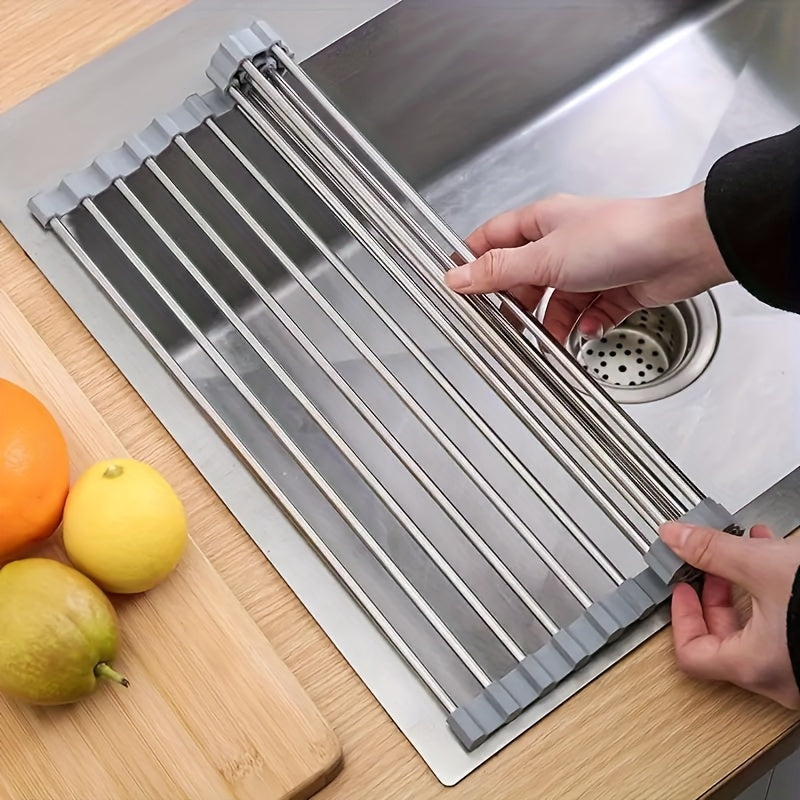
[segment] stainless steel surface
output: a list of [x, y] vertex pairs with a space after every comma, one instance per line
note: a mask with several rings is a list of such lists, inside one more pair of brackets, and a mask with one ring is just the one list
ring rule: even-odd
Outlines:
[[[539, 407], [573, 436], [573, 441], [586, 452], [591, 446], [592, 439], [601, 444], [604, 470], [632, 495], [638, 508], [644, 507], [651, 520], [657, 521], [666, 516], [678, 516], [693, 505], [691, 500], [685, 505], [666, 496], [665, 487], [643, 470], [640, 461], [648, 460], [655, 471], [670, 472], [670, 467], [643, 443], [633, 457], [625, 446], [620, 446], [608, 425], [610, 420], [619, 421], [618, 411], [605, 402], [601, 403], [606, 416], [601, 415], [581, 397], [571, 397], [568, 387], [554, 379], [541, 353], [523, 346], [506, 320], [491, 313], [495, 308], [483, 298], [467, 298], [461, 308], [463, 315], [460, 321], [508, 371]], [[401, 208], [393, 199], [388, 210], [381, 207], [387, 196], [386, 190], [369, 193], [377, 182], [372, 178], [367, 186], [360, 185], [359, 177], [365, 173], [336, 155], [345, 149], [333, 136], [334, 148], [316, 138], [303, 116], [256, 70], [245, 61], [245, 72], [254, 78], [255, 87], [286, 130], [290, 130], [311, 160], [333, 176], [336, 184], [347, 197], [354, 198], [361, 213], [386, 234], [390, 245], [403, 257], [434, 296], [446, 303], [452, 297], [440, 281], [435, 265], [431, 264], [424, 246], [414, 238], [414, 224], [404, 228], [401, 222], [410, 218], [405, 214], [392, 215]], [[252, 102], [233, 88], [231, 94], [256, 128], [266, 135], [271, 144], [282, 151], [277, 133]], [[585, 382], [585, 377], [558, 348], [549, 353], [561, 365], [566, 364], [568, 374]], [[506, 518], [523, 536], [525, 529], [498, 497], [494, 499]], [[508, 389], [507, 379], [495, 377], [492, 383], [496, 391], [503, 392]], [[443, 329], [452, 344], [459, 345], [450, 325]], [[297, 165], [298, 172], [307, 180], [307, 170], [290, 155], [288, 159]], [[622, 424], [625, 439], [637, 433], [630, 425]], [[604, 400], [595, 384], [590, 392], [594, 399]], [[535, 331], [542, 341], [548, 338], [540, 325]], [[496, 319], [507, 335], [503, 335], [491, 326]], [[549, 397], [549, 402], [542, 404], [542, 396]], [[533, 541], [532, 546], [540, 553], [540, 547]], [[549, 562], [550, 569], [559, 569]], [[575, 425], [575, 416], [581, 424]]]
[[[612, 0], [616, 11], [564, 3], [495, 4], [465, 3], [458, 16], [448, 12], [446, 2], [404, 2], [342, 40], [333, 24], [322, 34], [298, 2], [273, 16], [269, 3], [240, 4], [210, 14], [202, 2], [0, 120], [0, 216], [170, 429], [443, 782], [452, 784], [666, 623], [666, 613], [655, 616], [472, 754], [464, 754], [440, 725], [442, 694], [420, 692], [418, 676], [372, 624], [353, 624], [363, 613], [351, 598], [362, 587], [335, 579], [339, 557], [327, 558], [312, 536], [321, 529], [341, 543], [326, 516], [309, 508], [302, 539], [261, 488], [264, 478], [236, 445], [248, 426], [219, 434], [214, 415], [228, 400], [190, 339], [169, 323], [160, 305], [149, 309], [120, 271], [113, 276], [116, 287], [170, 348], [149, 349], [59, 243], [43, 236], [25, 212], [27, 197], [148, 121], [156, 109], [174, 106], [189, 92], [206, 88], [196, 82], [214, 45], [226, 32], [261, 16], [279, 29], [302, 58], [324, 43], [335, 43], [304, 66], [460, 235], [497, 211], [556, 190], [644, 195], [683, 188], [730, 146], [798, 124], [797, 75], [800, 71], [794, 33], [800, 30], [800, 10], [794, 2], [674, 4]], [[800, 333], [797, 318], [761, 306], [735, 285], [713, 292], [722, 318], [717, 354], [700, 377], [671, 397], [626, 407], [645, 431], [704, 491], [735, 510], [800, 463], [800, 437], [794, 411], [800, 401], [800, 366], [792, 348]], [[466, 380], [462, 355], [446, 348], [427, 316], [416, 311], [403, 324], [433, 364], [488, 419], [498, 417], [497, 403], [480, 378]], [[401, 303], [398, 290], [351, 241], [334, 241], [330, 215], [299, 190], [291, 201], [386, 308]], [[618, 563], [623, 552], [626, 574], [640, 563], [639, 552], [616, 536], [616, 529], [578, 485], [549, 488]], [[372, 620], [415, 652], [427, 652], [429, 630], [407, 629], [413, 608], [377, 581], [361, 602], [372, 603]], [[311, 248], [294, 241], [291, 255], [329, 300], [367, 318], [363, 302]], [[225, 335], [220, 316], [182, 289], [181, 302], [248, 381], [259, 380], [259, 363]], [[612, 582], [554, 524], [546, 543], [581, 572], [581, 582], [595, 593]], [[779, 529], [795, 527], [796, 485], [790, 480], [776, 487], [777, 507], [764, 497], [748, 511]], [[302, 311], [301, 296], [265, 263], [266, 286], [309, 326], [308, 334], [324, 338], [329, 330]], [[409, 385], [427, 380], [390, 335], [378, 352]], [[280, 349], [280, 326], [261, 327], [239, 284], [225, 282], [238, 315]], [[494, 428], [506, 442], [528, 441], [527, 428], [505, 411]], [[328, 359], [351, 380], [364, 381], [366, 373], [344, 348]], [[193, 404], [199, 397], [158, 359], [159, 354], [178, 362], [212, 404]], [[472, 492], [458, 496], [458, 507], [470, 519], [484, 520], [489, 511]], [[505, 562], [523, 570], [525, 584], [540, 589], [531, 559], [505, 552]], [[73, 134], [65, 124], [89, 90], [96, 99]], [[531, 491], [523, 480], [502, 484], [505, 501], [518, 504]], [[452, 417], [440, 385], [427, 382], [424, 399]], [[716, 15], [683, 25], [673, 21], [688, 6]], [[576, 611], [556, 590], [552, 614], [560, 621]], [[491, 584], [488, 574], [460, 573], [478, 594]], [[429, 671], [428, 687], [455, 670], [446, 660]], [[523, 454], [535, 470], [551, 456], [544, 448]], [[270, 458], [277, 444], [264, 440], [250, 459]], [[462, 605], [455, 615], [468, 631], [476, 624]], [[416, 432], [411, 437], [418, 458], [429, 440]], [[739, 393], [744, 358], [750, 375], [747, 393]], [[486, 653], [492, 671], [505, 668], [496, 652]], [[505, 609], [519, 608], [511, 591], [500, 599]], [[210, 130], [202, 148], [224, 147]], [[432, 473], [449, 477], [444, 462], [434, 460]], [[433, 516], [423, 529], [443, 534]], [[525, 647], [535, 646], [539, 633], [528, 631]], [[234, 232], [248, 248], [245, 223]], [[504, 622], [531, 618], [524, 608]], [[169, 59], [170, 72], [159, 69], [159, 55]], [[173, 165], [184, 181], [190, 165]], [[220, 271], [194, 253], [198, 265]], [[264, 481], [276, 499], [282, 489]], [[463, 677], [462, 693], [470, 691], [470, 677]], [[397, 416], [405, 435], [410, 419]], [[34, 146], [41, 159], [23, 157]], [[381, 605], [395, 613], [381, 620]], [[296, 363], [298, 384], [305, 365]]]
[[[513, 365], [518, 381], [533, 397], [540, 396], [543, 390], [541, 369], [544, 363], [537, 350], [528, 351], [518, 346], [513, 328], [500, 312], [501, 299], [519, 322], [576, 383], [615, 421], [622, 423], [615, 433], [640, 450], [635, 454], [651, 464], [655, 472], [660, 473], [670, 489], [674, 480], [687, 494], [689, 507], [700, 498], [673, 466], [665, 463], [630, 422], [622, 417], [597, 384], [587, 379], [540, 325], [526, 314], [512, 296], [505, 294], [500, 297], [487, 296], [462, 298], [465, 320], [473, 333], [482, 337], [494, 355], [505, 363]], [[384, 223], [393, 225], [396, 238], [392, 242], [403, 252], [411, 252], [409, 262], [414, 265], [426, 266], [426, 253], [408, 238], [408, 234], [419, 237], [423, 246], [436, 261], [425, 271], [417, 271], [440, 298], [448, 296], [438, 279], [435, 266], [444, 272], [452, 266], [452, 262], [440, 245], [435, 242], [381, 183], [357, 165], [356, 170], [344, 172], [344, 186], [351, 186], [354, 178], [365, 177], [368, 187], [374, 191], [374, 199], [366, 195], [366, 213], [383, 202], [407, 227], [407, 232], [393, 219], [386, 217]], [[302, 79], [296, 67], [292, 68], [284, 56], [283, 61], [311, 94], [323, 102], [323, 106], [379, 167], [391, 185], [443, 235], [446, 243], [462, 258], [469, 259], [472, 255], [466, 246], [407, 183], [308, 81]], [[245, 69], [282, 118], [294, 125], [304, 125], [302, 120], [281, 95], [249, 64], [245, 63]], [[615, 436], [605, 429], [608, 419], [597, 414], [582, 432], [589, 432], [605, 447], [607, 442], [610, 457], [624, 460], [628, 455], [624, 448], [615, 453]], [[331, 161], [329, 154], [335, 152], [347, 156], [349, 152], [337, 137], [328, 133], [326, 137], [334, 149], [324, 148], [323, 164], [341, 176], [335, 158]], [[575, 407], [564, 387], [553, 383], [553, 399], [574, 414]], [[516, 344], [510, 353], [497, 343], [503, 340], [492, 334], [492, 322]], [[282, 78], [278, 77], [276, 83], [299, 108], [303, 103]], [[325, 129], [317, 117], [310, 115], [316, 129]], [[651, 495], [658, 499], [664, 488], [659, 486]], [[665, 506], [668, 515], [682, 506], [678, 505], [675, 509]], [[646, 483], [650, 477], [641, 472], [642, 481]], [[639, 465], [628, 461], [635, 471]], [[604, 434], [601, 440], [597, 426]], [[481, 317], [490, 327], [481, 324]], [[311, 129], [304, 127], [305, 135]], [[587, 408], [591, 415], [595, 410]]]
[[713, 299], [707, 292], [696, 297], [668, 306], [638, 311], [609, 333], [598, 339], [587, 339], [574, 330], [568, 341], [567, 347], [588, 372], [605, 385], [610, 396], [619, 403], [638, 403], [658, 400], [682, 390], [700, 376], [709, 364], [716, 350], [719, 334], [719, 316]]

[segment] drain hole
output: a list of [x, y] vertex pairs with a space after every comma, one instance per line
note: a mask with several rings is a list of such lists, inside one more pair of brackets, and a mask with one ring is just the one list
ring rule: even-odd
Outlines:
[[620, 402], [640, 402], [670, 395], [692, 382], [705, 368], [714, 354], [719, 327], [718, 314], [710, 295], [704, 294], [690, 300], [654, 309], [640, 309], [599, 339], [585, 339], [575, 329], [567, 344], [581, 365], [600, 382], [608, 384], [613, 397]]

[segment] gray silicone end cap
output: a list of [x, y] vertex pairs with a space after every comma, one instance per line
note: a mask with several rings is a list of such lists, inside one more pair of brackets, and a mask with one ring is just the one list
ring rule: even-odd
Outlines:
[[595, 603], [584, 612], [583, 617], [597, 630], [599, 635], [605, 637], [608, 642], [612, 641], [620, 635], [623, 629], [620, 624], [601, 603]]
[[522, 710], [519, 704], [514, 698], [499, 681], [495, 681], [484, 690], [484, 694], [489, 701], [498, 713], [503, 717], [503, 721], [507, 722], [519, 715]]
[[648, 567], [637, 575], [633, 579], [651, 598], [656, 604], [660, 604], [669, 598], [671, 594], [671, 589], [664, 581], [659, 578], [652, 569]]
[[539, 662], [534, 655], [528, 655], [520, 664], [517, 668], [526, 678], [536, 690], [539, 696], [546, 694], [555, 686], [556, 682], [553, 677]]
[[228, 35], [220, 44], [205, 73], [218, 89], [225, 92], [238, 71], [243, 61], [251, 59], [269, 50], [276, 44], [282, 44], [281, 40], [277, 33], [262, 21], [257, 21], [249, 27]]
[[56, 189], [40, 193], [32, 197], [28, 202], [28, 209], [34, 217], [43, 227], [48, 228], [53, 219], [64, 214], [69, 209], [72, 199], [60, 185]]
[[565, 628], [574, 639], [579, 642], [588, 655], [587, 659], [597, 653], [609, 640], [608, 635], [600, 632], [586, 614], [583, 614]]
[[559, 683], [571, 673], [574, 665], [567, 661], [556, 648], [552, 642], [548, 642], [533, 655], [539, 663], [551, 676], [556, 684]]
[[598, 602], [616, 622], [620, 631], [623, 632], [638, 620], [638, 613], [622, 598], [616, 592]]
[[723, 530], [731, 526], [736, 526], [736, 522], [733, 516], [725, 507], [708, 497], [705, 497], [693, 508], [680, 517], [680, 520], [693, 525], [698, 525]]
[[699, 576], [699, 571], [685, 562], [678, 556], [659, 538], [653, 542], [644, 557], [647, 564], [660, 579], [668, 585], [673, 583], [692, 580]]
[[201, 101], [211, 110], [211, 116], [216, 117], [232, 109], [235, 105], [232, 99], [225, 93], [216, 88], [204, 93], [201, 97]]
[[537, 688], [518, 667], [513, 669], [500, 679], [500, 683], [511, 696], [521, 709], [526, 708], [534, 702], [541, 695]]
[[628, 603], [638, 615], [638, 619], [642, 619], [650, 614], [655, 608], [655, 603], [648, 593], [633, 579], [626, 579], [616, 590], [621, 599]]
[[555, 650], [565, 659], [572, 669], [576, 669], [584, 665], [589, 660], [591, 655], [579, 641], [574, 638], [568, 630], [562, 629], [555, 633], [552, 638], [550, 643]]
[[[695, 580], [701, 576], [701, 571], [681, 560], [659, 537], [653, 542], [645, 556], [645, 561], [665, 583], [670, 584]], [[709, 497], [705, 497], [693, 508], [680, 517], [680, 521], [695, 525], [713, 528], [719, 530], [728, 530], [735, 534], [740, 534], [741, 530], [733, 516], [721, 505]]]
[[478, 746], [486, 740], [488, 733], [481, 728], [478, 724], [464, 708], [458, 708], [447, 717], [447, 723], [459, 741], [466, 750], [471, 750]]

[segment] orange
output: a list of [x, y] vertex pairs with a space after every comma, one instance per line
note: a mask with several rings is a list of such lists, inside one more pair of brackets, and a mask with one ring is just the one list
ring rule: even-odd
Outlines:
[[16, 557], [53, 534], [60, 524], [69, 488], [69, 458], [65, 439], [55, 419], [41, 401], [28, 391], [11, 382], [0, 378], [0, 563]]

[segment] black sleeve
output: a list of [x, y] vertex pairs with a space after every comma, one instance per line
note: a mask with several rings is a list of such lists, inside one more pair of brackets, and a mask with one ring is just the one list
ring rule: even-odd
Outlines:
[[797, 684], [800, 689], [800, 567], [795, 574], [790, 598], [787, 609], [786, 628], [787, 644], [794, 676]]
[[730, 272], [747, 291], [766, 304], [800, 314], [800, 126], [788, 132], [743, 146], [723, 156], [711, 168], [705, 184], [705, 205], [707, 217], [718, 246]]

